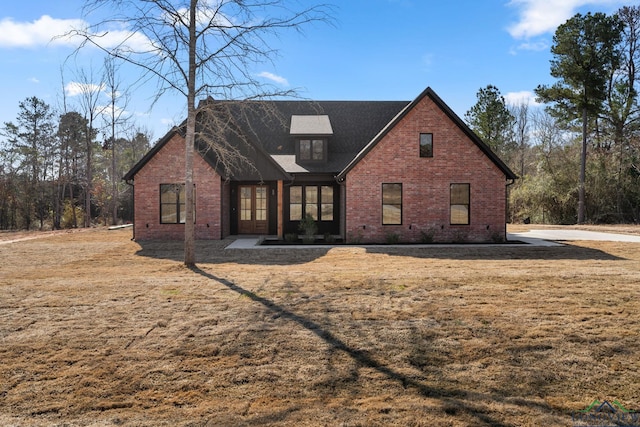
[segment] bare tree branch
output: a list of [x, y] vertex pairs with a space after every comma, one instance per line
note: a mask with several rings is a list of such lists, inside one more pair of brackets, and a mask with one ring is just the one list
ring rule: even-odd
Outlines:
[[[185, 168], [186, 218], [192, 218], [193, 200], [193, 152], [196, 140], [214, 153], [221, 169], [227, 177], [243, 166], [252, 166], [252, 160], [245, 155], [242, 147], [235, 147], [219, 135], [232, 135], [238, 142], [249, 142], [222, 104], [205, 103], [201, 109], [196, 107], [197, 97], [212, 97], [218, 100], [267, 100], [296, 93], [261, 81], [254, 68], [258, 64], [273, 64], [278, 52], [271, 46], [281, 32], [288, 30], [301, 31], [303, 27], [318, 22], [331, 22], [331, 6], [324, 4], [309, 6], [295, 0], [93, 0], [87, 2], [83, 12], [88, 15], [108, 8], [110, 18], [86, 28], [76, 29], [65, 35], [82, 39], [81, 47], [94, 46], [115, 57], [137, 66], [145, 73], [159, 82], [156, 99], [170, 90], [185, 96], [187, 101], [187, 120], [185, 126]], [[188, 220], [185, 226], [185, 265], [195, 264], [193, 222]], [[196, 133], [196, 115], [205, 126]], [[266, 104], [250, 103], [272, 113]]]

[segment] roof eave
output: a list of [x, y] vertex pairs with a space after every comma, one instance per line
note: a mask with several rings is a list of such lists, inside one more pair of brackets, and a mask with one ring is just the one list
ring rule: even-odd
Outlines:
[[175, 126], [166, 133], [141, 159], [124, 175], [122, 179], [128, 182], [134, 179], [135, 175], [145, 166], [147, 162], [151, 160], [157, 153], [161, 149], [172, 139], [175, 134], [182, 134], [179, 127]]

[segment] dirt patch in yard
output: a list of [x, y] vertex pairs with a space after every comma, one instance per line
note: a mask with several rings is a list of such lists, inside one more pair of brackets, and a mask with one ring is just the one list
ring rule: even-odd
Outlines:
[[0, 245], [0, 425], [43, 426], [123, 425], [160, 426], [346, 425], [350, 426], [419, 425], [487, 426], [573, 425], [571, 415], [596, 400], [617, 400], [629, 409], [640, 409], [640, 350], [636, 334], [640, 327], [640, 244], [587, 241], [559, 247], [506, 246], [429, 248], [374, 248], [341, 246], [330, 249], [223, 250], [230, 241], [198, 242], [198, 266], [190, 270], [182, 266], [181, 242], [132, 242], [130, 229], [68, 233]]

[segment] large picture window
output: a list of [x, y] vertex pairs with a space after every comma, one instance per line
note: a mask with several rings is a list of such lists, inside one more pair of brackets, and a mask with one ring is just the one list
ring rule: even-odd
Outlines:
[[[185, 191], [185, 184], [160, 184], [160, 223], [165, 224], [172, 224], [185, 223], [186, 215], [186, 211], [185, 202], [186, 198]], [[194, 222], [195, 220], [195, 185], [194, 187]]]
[[308, 214], [316, 221], [333, 221], [334, 217], [334, 205], [333, 201], [334, 195], [334, 190], [332, 186], [317, 186], [313, 185], [299, 186], [290, 186], [289, 207], [289, 221], [299, 221]]
[[451, 225], [466, 225], [470, 224], [470, 184], [466, 183], [462, 184], [451, 184], [450, 189], [450, 221]]
[[402, 224], [402, 183], [386, 183], [382, 185], [382, 225], [398, 225]]

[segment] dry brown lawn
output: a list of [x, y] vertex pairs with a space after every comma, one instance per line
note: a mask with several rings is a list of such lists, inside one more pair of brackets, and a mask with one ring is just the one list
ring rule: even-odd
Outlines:
[[228, 242], [198, 242], [198, 268], [183, 268], [180, 242], [131, 242], [131, 229], [59, 233], [0, 245], [0, 425], [33, 426], [252, 426], [256, 425], [325, 426], [470, 426], [572, 425], [571, 414], [596, 400], [617, 400], [630, 409], [640, 409], [639, 334], [640, 243], [582, 242], [559, 247], [516, 246], [397, 248], [345, 247], [317, 249], [222, 250]]

